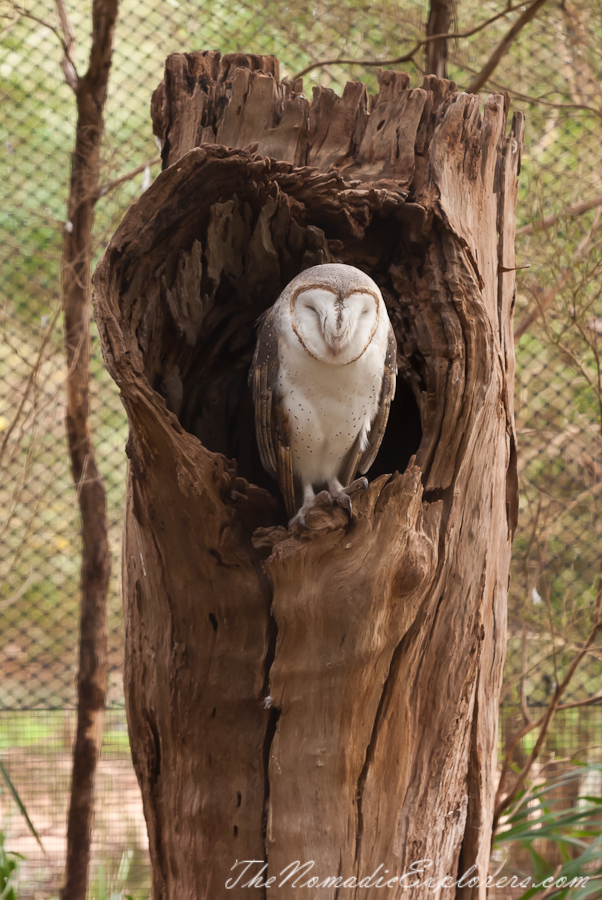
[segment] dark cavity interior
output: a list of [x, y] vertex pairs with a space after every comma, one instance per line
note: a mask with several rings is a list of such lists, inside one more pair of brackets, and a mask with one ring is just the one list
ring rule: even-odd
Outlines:
[[[269, 224], [270, 234], [266, 240], [266, 223], [260, 221], [262, 212], [236, 198], [211, 210], [214, 235], [201, 234], [169, 264], [170, 274], [163, 277], [159, 304], [147, 302], [154, 311], [151, 325], [142, 318], [138, 333], [150, 381], [188, 432], [195, 434], [207, 449], [236, 460], [239, 475], [280, 498], [276, 482], [263, 470], [255, 438], [254, 411], [248, 377], [256, 342], [256, 323], [259, 315], [273, 304], [286, 284], [303, 269], [326, 262], [343, 262], [365, 270], [381, 288], [398, 341], [399, 374], [387, 430], [378, 456], [367, 478], [403, 471], [421, 443], [422, 429], [418, 398], [424, 389], [422, 363], [413, 334], [416, 300], [414, 285], [420, 280], [424, 246], [410, 241], [397, 221], [375, 215], [361, 240], [339, 235], [332, 225], [316, 216], [311, 223], [294, 221], [286, 204], [275, 212]], [[203, 249], [212, 241], [219, 249], [209, 261]], [[149, 335], [159, 335], [160, 350]], [[261, 228], [263, 244], [255, 240]]]

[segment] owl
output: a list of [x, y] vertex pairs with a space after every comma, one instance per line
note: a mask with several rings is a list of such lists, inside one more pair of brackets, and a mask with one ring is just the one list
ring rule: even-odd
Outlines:
[[253, 395], [257, 441], [263, 466], [278, 482], [290, 520], [289, 527], [297, 521], [305, 526], [305, 517], [319, 490], [329, 502], [340, 504], [352, 514], [350, 487], [369, 484], [364, 477], [354, 482], [357, 471], [365, 474], [373, 463], [383, 438], [396, 385], [396, 341], [380, 290], [370, 276], [347, 264], [324, 264], [307, 269], [293, 279], [259, 321], [258, 339], [250, 374]]

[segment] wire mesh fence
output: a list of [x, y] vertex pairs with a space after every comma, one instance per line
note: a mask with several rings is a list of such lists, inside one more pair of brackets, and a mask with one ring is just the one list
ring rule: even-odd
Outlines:
[[[520, 710], [546, 705], [591, 626], [602, 553], [599, 501], [602, 485], [599, 342], [602, 338], [599, 225], [602, 133], [602, 2], [550, 2], [516, 39], [486, 88], [509, 91], [513, 105], [526, 111], [528, 125], [519, 203], [518, 265], [531, 265], [518, 273], [516, 322], [525, 329], [517, 345], [517, 416], [521, 502], [512, 569], [502, 743]], [[60, 259], [75, 116], [73, 97], [63, 79], [55, 9], [49, 2], [0, 0], [0, 88], [5, 117], [0, 121], [2, 273], [0, 320], [0, 613], [2, 624], [0, 700], [3, 752], [38, 821], [43, 840], [55, 839], [52, 866], [28, 843], [22, 875], [23, 896], [52, 896], [62, 864], [65, 792], [75, 695], [79, 568], [78, 516], [64, 439], [64, 366], [59, 315]], [[272, 54], [280, 57], [282, 74], [291, 76], [321, 59], [388, 59], [408, 50], [423, 37], [429, 4], [319, 0], [291, 7], [281, 0], [256, 5], [197, 0], [122, 0], [117, 26], [103, 145], [102, 195], [96, 206], [95, 243], [97, 258], [128, 205], [159, 172], [148, 107], [168, 53], [210, 48]], [[121, 673], [120, 526], [124, 500], [126, 421], [116, 388], [102, 367], [98, 337], [93, 336], [91, 427], [107, 492], [113, 562], [109, 608], [110, 673], [107, 758], [123, 768], [123, 784], [133, 785], [125, 735]], [[137, 828], [112, 841], [109, 811], [121, 805], [119, 779], [100, 778], [97, 806], [96, 870], [103, 855], [115, 877], [124, 853], [139, 861], [145, 854], [141, 818], [132, 812]], [[449, 74], [464, 88], [481, 68], [513, 19], [511, 14], [450, 43]], [[584, 753], [601, 744], [599, 706], [563, 712], [550, 733], [547, 752], [567, 753], [569, 735], [577, 735]], [[602, 689], [602, 651], [591, 648], [562, 699], [568, 704], [596, 696]], [[305, 92], [315, 83], [339, 90], [350, 77], [362, 78], [373, 92], [378, 81], [374, 67], [336, 63], [312, 70], [305, 78]], [[477, 28], [503, 9], [501, 2], [458, 3], [454, 30], [464, 33]], [[67, 4], [75, 39], [74, 61], [79, 72], [85, 71], [90, 14], [86, 5]], [[421, 49], [405, 67], [419, 87], [424, 56]], [[0, 825], [13, 841], [26, 840], [14, 815]], [[567, 208], [590, 201], [590, 211], [565, 216]], [[543, 216], [560, 215], [547, 229], [533, 228]], [[118, 754], [114, 734], [121, 735]]]
[[[0, 712], [0, 741], [3, 763], [29, 812], [43, 844], [43, 851], [29, 830], [21, 814], [7, 795], [0, 797], [2, 828], [10, 838], [10, 846], [17, 847], [24, 858], [20, 866], [19, 895], [23, 900], [58, 896], [64, 863], [66, 842], [65, 828], [71, 767], [71, 747], [75, 732], [75, 713], [73, 709]], [[91, 880], [91, 894], [98, 896], [121, 896], [121, 892], [148, 897], [149, 885], [148, 846], [140, 793], [131, 763], [124, 709], [114, 708], [106, 713], [102, 753], [97, 774], [97, 789], [100, 800], [96, 805]], [[98, 892], [103, 879], [107, 888], [106, 894]]]

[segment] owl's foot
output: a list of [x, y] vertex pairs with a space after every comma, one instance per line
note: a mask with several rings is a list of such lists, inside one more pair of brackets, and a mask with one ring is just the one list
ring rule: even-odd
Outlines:
[[353, 516], [353, 506], [351, 498], [346, 489], [342, 488], [338, 490], [331, 490], [330, 493], [331, 501], [333, 505], [335, 504], [347, 510], [350, 520]]
[[303, 528], [309, 528], [306, 522], [306, 515], [309, 510], [312, 506], [302, 506], [294, 516], [289, 520], [288, 525], [288, 529], [292, 529], [294, 525], [299, 525]]
[[369, 486], [368, 478], [361, 476], [348, 485], [344, 490], [346, 492], [351, 494], [355, 492], [360, 489], [367, 490]]
[[359, 489], [368, 489], [368, 480], [364, 477], [360, 477], [345, 488], [335, 479], [329, 486], [329, 493], [332, 503], [340, 506], [347, 510], [350, 520], [355, 518], [351, 496]]
[[333, 507], [333, 499], [328, 491], [324, 490], [314, 497], [307, 500], [295, 515], [290, 520], [288, 524], [289, 529], [298, 524], [305, 528], [310, 528], [306, 521], [306, 514], [312, 509], [329, 507]]

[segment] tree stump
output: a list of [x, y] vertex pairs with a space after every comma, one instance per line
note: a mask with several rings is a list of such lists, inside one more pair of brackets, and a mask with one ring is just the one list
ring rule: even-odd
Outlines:
[[[156, 900], [190, 900], [249, 895], [248, 881], [282, 900], [298, 896], [301, 885], [319, 886], [319, 898], [383, 896], [377, 878], [389, 880], [388, 897], [417, 896], [416, 880], [444, 879], [442, 894], [484, 896], [491, 836], [498, 707], [506, 634], [506, 593], [517, 502], [513, 401], [514, 228], [524, 120], [517, 112], [506, 136], [506, 98], [460, 94], [453, 83], [428, 77], [421, 89], [410, 89], [408, 75], [382, 71], [376, 98], [359, 82], [348, 83], [341, 97], [318, 87], [309, 103], [297, 82], [280, 82], [275, 58], [209, 53], [171, 55], [152, 106], [154, 128], [163, 145], [164, 171], [125, 216], [95, 272], [95, 309], [107, 366], [120, 388], [130, 425], [124, 572], [126, 639], [125, 688], [133, 759], [144, 799]], [[248, 378], [258, 317], [301, 269], [330, 260], [359, 266], [380, 285], [397, 336], [400, 373], [388, 429], [367, 490], [353, 498], [357, 517], [318, 506], [308, 516], [309, 530], [287, 530], [284, 506], [258, 459]], [[466, 871], [481, 877], [481, 886], [449, 886]], [[306, 867], [287, 880], [295, 861]]]

